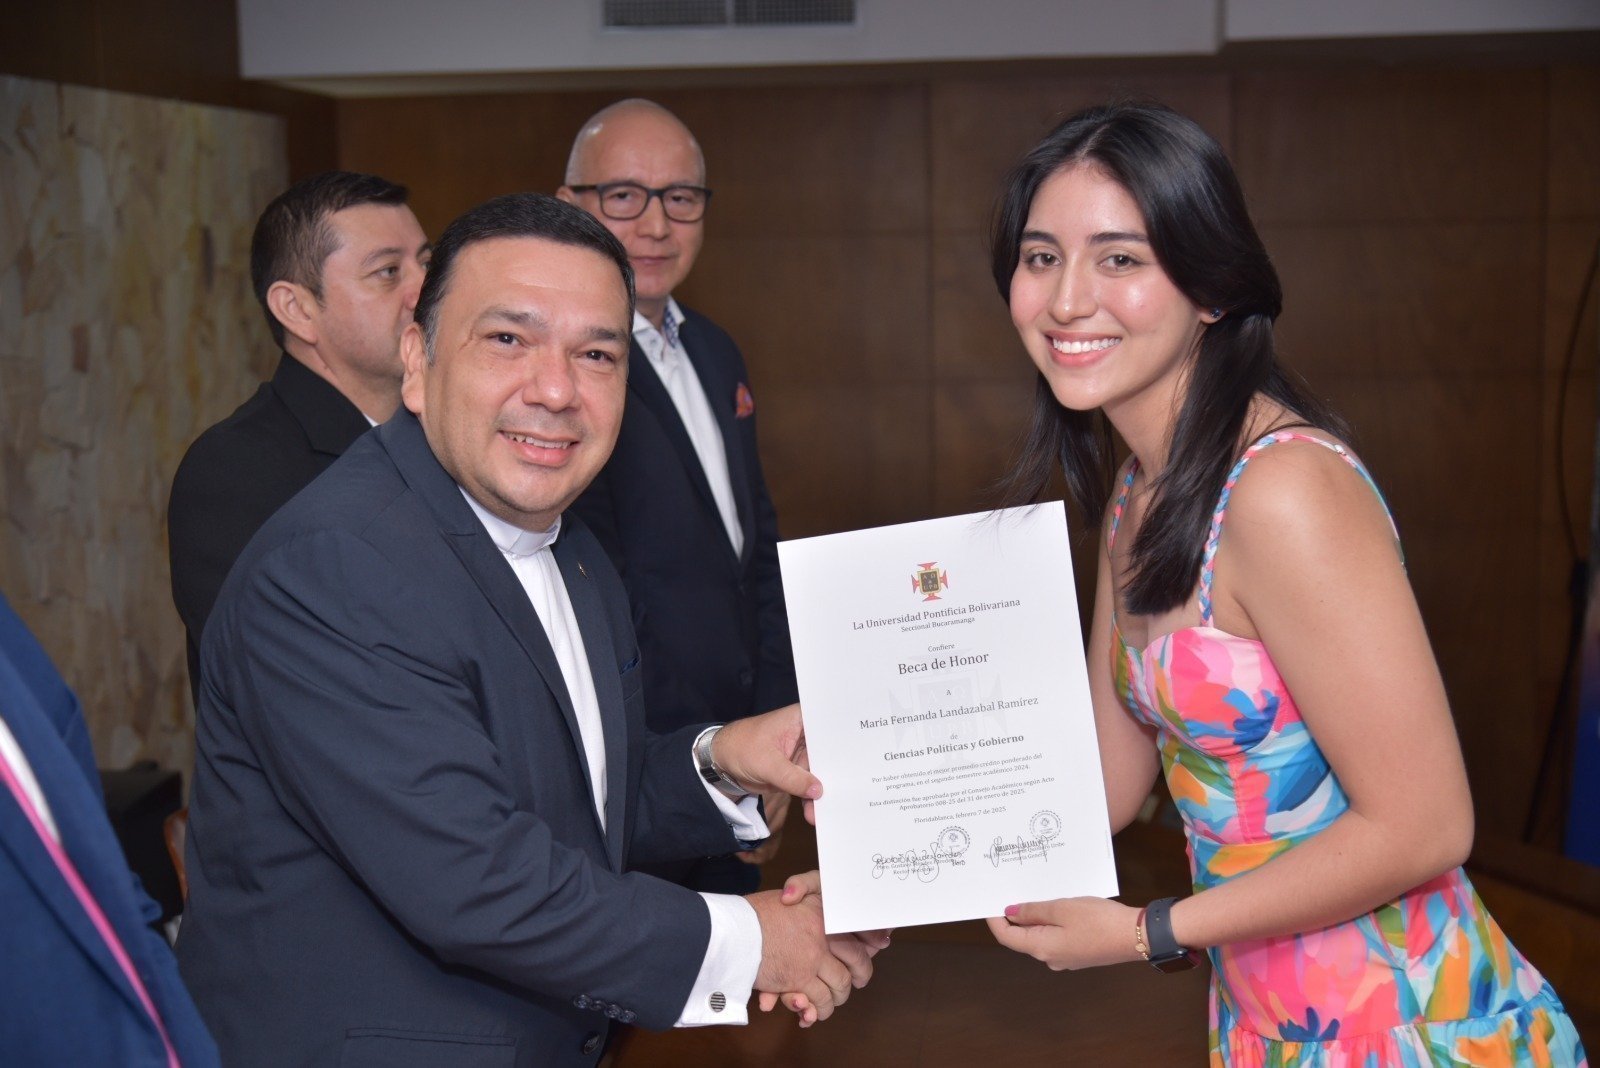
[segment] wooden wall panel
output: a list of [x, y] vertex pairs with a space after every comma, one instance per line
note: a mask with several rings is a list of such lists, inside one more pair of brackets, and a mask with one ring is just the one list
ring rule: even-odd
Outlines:
[[1026, 78], [948, 79], [934, 82], [930, 95], [934, 224], [941, 228], [985, 230], [1005, 172], [1052, 127], [1077, 109], [1113, 99], [1152, 98], [1176, 108], [1195, 119], [1226, 147], [1231, 136], [1228, 77], [1221, 75], [1140, 75], [1081, 77], [1071, 75], [1073, 64], [1063, 63], [1061, 78]]
[[1538, 648], [1536, 635], [1537, 527], [1528, 519], [1537, 510], [1537, 437], [1540, 386], [1536, 380], [1457, 380], [1444, 389], [1427, 380], [1365, 380], [1342, 381], [1333, 398], [1358, 429], [1361, 453], [1390, 499], [1407, 553], [1407, 564], [1457, 719], [1477, 801], [1480, 827], [1507, 835], [1521, 829], [1541, 740], [1530, 726]]
[[929, 245], [925, 236], [829, 235], [800, 237], [725, 237], [714, 231], [708, 234], [705, 249], [681, 297], [719, 322], [741, 345], [754, 374], [768, 389], [802, 383], [820, 385], [851, 382], [884, 384], [924, 382], [931, 364], [926, 266]]
[[1277, 336], [1283, 356], [1319, 389], [1345, 377], [1402, 377], [1435, 381], [1441, 388], [1463, 379], [1537, 376], [1540, 364], [1542, 229], [1537, 223], [1407, 223], [1267, 225], [1262, 234], [1282, 279], [1286, 298]]
[[426, 232], [435, 237], [455, 215], [496, 195], [529, 190], [552, 192], [560, 185], [573, 134], [586, 117], [613, 97], [609, 94], [574, 93], [425, 97], [346, 100], [339, 102], [339, 167], [378, 174], [411, 187], [411, 204]]
[[1539, 546], [1543, 332], [1546, 72], [1538, 69], [1464, 68], [1277, 72], [1241, 75], [1235, 83], [1236, 159], [1247, 195], [1283, 278], [1286, 296], [1279, 341], [1288, 361], [1340, 404], [1403, 525], [1412, 576], [1460, 726], [1482, 828], [1497, 834], [1518, 834], [1529, 802], [1542, 739], [1535, 723], [1541, 565]]
[[990, 268], [987, 231], [963, 229], [940, 229], [933, 232], [933, 353], [935, 370], [941, 382], [1032, 379], [1033, 367], [1010, 320], [1007, 305], [996, 288]]
[[1600, 292], [1590, 292], [1580, 315], [1581, 286], [1600, 253], [1600, 68], [1557, 67], [1549, 73], [1546, 251], [1543, 355], [1545, 382], [1541, 442], [1545, 444], [1545, 462], [1541, 464], [1538, 617], [1539, 659], [1531, 721], [1537, 731], [1554, 733], [1554, 763], [1543, 773], [1535, 841], [1555, 847], [1564, 795], [1563, 784], [1570, 775], [1568, 709], [1560, 705], [1566, 645], [1575, 608], [1568, 588], [1574, 560], [1587, 557], [1590, 549], [1589, 506], [1594, 484], [1597, 349], [1600, 345]]
[[696, 134], [708, 161], [708, 184], [715, 188], [713, 234], [780, 238], [821, 234], [923, 234], [927, 226], [929, 172], [925, 90], [919, 85], [868, 86], [702, 91], [650, 95], [678, 113]]
[[1236, 164], [1258, 222], [1536, 219], [1541, 213], [1543, 197], [1536, 164], [1544, 159], [1545, 72], [1488, 66], [1462, 69], [1340, 70], [1241, 75], [1235, 83]]
[[960, 382], [940, 383], [934, 390], [933, 446], [927, 460], [935, 472], [932, 496], [932, 514], [947, 515], [979, 511], [994, 504], [994, 483], [1015, 456], [1032, 406], [1033, 386], [1031, 376], [1016, 382]]
[[856, 527], [931, 518], [936, 469], [929, 452], [933, 437], [932, 388], [926, 383], [911, 382], [888, 385], [846, 382], [827, 384], [792, 384], [778, 390], [764, 390], [758, 402], [763, 464], [768, 474], [784, 537], [802, 537]]
[[[682, 89], [648, 94], [683, 117], [702, 144], [715, 197], [708, 217], [705, 250], [679, 296], [726, 327], [746, 351], [768, 442], [776, 438], [772, 427], [834, 417], [818, 408], [844, 382], [861, 387], [861, 397], [927, 395], [930, 365], [926, 91], [902, 85], [763, 89]], [[625, 89], [609, 93], [566, 93], [346, 101], [340, 107], [342, 166], [381, 173], [410, 185], [420, 221], [435, 236], [457, 213], [493, 195], [516, 190], [552, 191], [561, 183], [572, 138], [585, 118], [608, 102], [633, 94]], [[853, 453], [845, 486], [811, 447], [793, 452], [769, 445], [765, 464], [784, 529], [813, 533], [858, 525], [861, 511], [903, 518], [922, 512], [901, 497], [908, 483], [899, 470], [879, 466], [899, 462], [901, 414], [887, 414], [878, 448]], [[915, 456], [928, 431], [924, 413], [906, 445]], [[880, 508], [866, 494], [890, 486]]]
[[[684, 88], [650, 94], [682, 115], [702, 140], [716, 194], [703, 258], [682, 296], [726, 325], [747, 350], [761, 417], [764, 457], [785, 533], [796, 536], [968, 510], [984, 503], [1026, 420], [1032, 372], [989, 276], [986, 227], [1003, 172], [1051, 125], [1076, 107], [1112, 97], [1155, 97], [1195, 117], [1229, 149], [1287, 288], [1280, 339], [1288, 359], [1352, 418], [1359, 448], [1392, 499], [1405, 536], [1413, 577], [1453, 699], [1485, 831], [1520, 832], [1560, 667], [1566, 573], [1554, 470], [1561, 349], [1588, 251], [1600, 237], [1600, 68], [1479, 65], [1370, 67], [1326, 62], [1295, 68], [1196, 71], [1192, 65], [1084, 75], [1064, 63], [1059, 75], [934, 73], [889, 84]], [[578, 122], [621, 91], [343, 102], [338, 113], [342, 162], [408, 182], [429, 232], [478, 199], [514, 188], [554, 189]], [[1567, 395], [1567, 488], [1587, 517], [1594, 410], [1592, 323]], [[1078, 548], [1080, 569], [1092, 566], [1092, 538]]]
[[1600, 217], [1600, 67], [1557, 67], [1550, 71], [1550, 102], [1548, 123], [1549, 157], [1549, 213], [1552, 218], [1567, 219]]

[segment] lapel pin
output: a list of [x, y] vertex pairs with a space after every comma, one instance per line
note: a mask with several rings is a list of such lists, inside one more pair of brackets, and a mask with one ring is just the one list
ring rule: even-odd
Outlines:
[[587, 572], [582, 562], [580, 560], [577, 565], [579, 571], [582, 576], [586, 578], [588, 577]]

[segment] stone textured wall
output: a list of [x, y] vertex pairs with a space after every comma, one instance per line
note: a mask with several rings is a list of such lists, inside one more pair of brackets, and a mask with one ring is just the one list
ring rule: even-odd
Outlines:
[[145, 757], [183, 770], [188, 782], [194, 746], [180, 623], [171, 603], [164, 518], [171, 476], [191, 439], [242, 401], [269, 371], [275, 355], [248, 285], [248, 241], [260, 208], [286, 184], [284, 121], [272, 116], [0, 76], [0, 587], [35, 631], [83, 702], [101, 766], [118, 768]]

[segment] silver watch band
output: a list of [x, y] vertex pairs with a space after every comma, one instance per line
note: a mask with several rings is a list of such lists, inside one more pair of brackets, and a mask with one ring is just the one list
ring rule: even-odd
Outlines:
[[717, 733], [722, 729], [722, 725], [714, 725], [703, 730], [696, 738], [692, 747], [696, 767], [703, 780], [714, 787], [734, 801], [747, 797], [749, 793], [728, 777], [716, 763], [712, 751], [712, 743]]

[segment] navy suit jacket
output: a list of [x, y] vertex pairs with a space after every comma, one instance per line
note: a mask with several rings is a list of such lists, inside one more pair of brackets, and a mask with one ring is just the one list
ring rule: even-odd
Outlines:
[[582, 522], [567, 516], [554, 550], [586, 648], [603, 718], [609, 788], [604, 831], [596, 814], [574, 713], [552, 648], [516, 576], [429, 447], [419, 422], [404, 410], [347, 454], [263, 526], [225, 582], [203, 639], [197, 763], [188, 842], [189, 901], [177, 951], [185, 976], [230, 1065], [592, 1065], [612, 1020], [666, 1028], [679, 1016], [707, 949], [711, 922], [697, 895], [647, 876], [623, 873], [626, 861], [724, 853], [738, 847], [695, 773], [689, 750], [696, 726], [661, 738], [646, 733], [637, 649], [621, 584]]
[[745, 544], [736, 558], [700, 462], [669, 393], [636, 342], [631, 348], [627, 404], [617, 446], [601, 474], [574, 505], [610, 555], [628, 590], [644, 664], [646, 701], [652, 730], [671, 730], [690, 722], [733, 719], [777, 708], [797, 700], [794, 667], [777, 554], [777, 521], [759, 460], [753, 402], [741, 416], [737, 397], [749, 398], [746, 365], [732, 338], [704, 316], [686, 309], [680, 336], [721, 432]]
[[[167, 1062], [160, 1036], [136, 993], [10, 791], [0, 788], [0, 1009], [0, 1062], [21, 1065], [165, 1066]], [[0, 713], [26, 757], [55, 820], [65, 850], [122, 943], [161, 1018], [184, 1068], [217, 1064], [217, 1052], [179, 978], [176, 963], [163, 938], [148, 926], [160, 918], [160, 908], [144, 893], [129, 868], [107, 818], [93, 755], [78, 702], [21, 620], [0, 595]]]
[[187, 631], [188, 666], [194, 700], [198, 706], [198, 655], [205, 624], [228, 571], [255, 533], [271, 515], [335, 461], [370, 426], [363, 415], [337, 388], [293, 357], [283, 354], [272, 379], [225, 419], [206, 430], [189, 448], [174, 477], [168, 508], [169, 551], [173, 599]]

